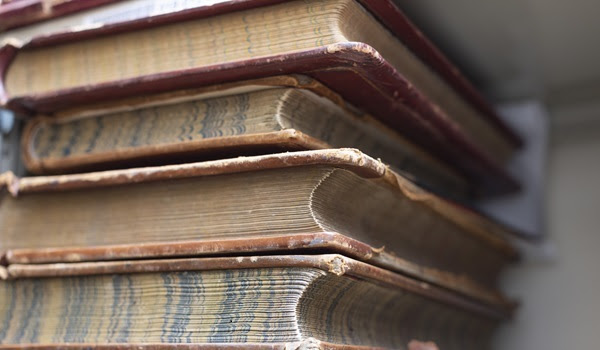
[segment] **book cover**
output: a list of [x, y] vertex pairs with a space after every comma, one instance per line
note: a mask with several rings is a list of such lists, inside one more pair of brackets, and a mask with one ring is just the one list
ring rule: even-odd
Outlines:
[[[24, 261], [41, 262], [45, 259], [99, 259], [105, 253], [108, 260], [115, 254], [122, 257], [136, 255], [135, 244], [150, 243], [146, 249], [138, 250], [136, 254], [177, 254], [171, 247], [181, 249], [180, 254], [189, 252], [182, 243], [234, 239], [268, 238], [289, 235], [335, 232], [363, 242], [373, 247], [385, 246], [386, 251], [406, 261], [404, 272], [415, 274], [421, 271], [415, 265], [448, 272], [457, 276], [465, 275], [482, 285], [493, 289], [501, 269], [518, 256], [506, 238], [510, 230], [461, 206], [424, 191], [377, 161], [355, 150], [342, 149], [295, 152], [176, 165], [45, 177], [15, 178], [7, 174], [2, 177], [7, 192], [2, 199], [0, 215], [4, 237], [0, 245], [0, 250], [34, 249], [22, 256]], [[105, 246], [124, 246], [113, 251]], [[175, 243], [157, 248], [160, 243]]]
[[50, 115], [40, 115], [28, 121], [22, 136], [22, 153], [27, 169], [34, 174], [52, 174], [149, 165], [161, 165], [237, 156], [300, 150], [348, 147], [357, 148], [373, 157], [381, 159], [420, 185], [451, 197], [464, 199], [481, 189], [471, 188], [467, 179], [450, 166], [431, 156], [399, 134], [370, 116], [362, 113], [317, 81], [306, 76], [294, 75], [273, 77], [211, 86], [192, 90], [180, 90], [163, 94], [142, 96], [63, 110]]
[[[1, 313], [2, 322], [11, 324], [0, 333], [3, 344], [36, 343], [164, 343], [230, 343], [301, 342], [311, 338], [337, 344], [391, 347], [404, 347], [413, 339], [429, 339], [445, 349], [486, 349], [495, 326], [510, 316], [511, 310], [482, 304], [447, 291], [340, 255], [321, 255], [248, 256], [216, 258], [151, 260], [35, 265], [8, 265], [9, 279], [0, 283], [0, 287], [8, 298], [0, 300], [10, 310], [11, 302], [16, 309], [32, 307], [36, 313]], [[76, 289], [79, 298], [69, 297]]]

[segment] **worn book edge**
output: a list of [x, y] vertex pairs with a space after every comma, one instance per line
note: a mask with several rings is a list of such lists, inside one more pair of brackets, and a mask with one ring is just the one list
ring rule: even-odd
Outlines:
[[[74, 247], [23, 249], [13, 249], [5, 252], [6, 264], [30, 264], [72, 262], [84, 262], [135, 259], [218, 256], [237, 254], [317, 252], [336, 253], [383, 268], [410, 276], [457, 292], [489, 304], [514, 307], [514, 302], [507, 299], [500, 293], [483, 286], [464, 275], [459, 275], [434, 268], [425, 267], [401, 258], [381, 247], [376, 248], [356, 240], [335, 232], [311, 233], [263, 237], [256, 236], [228, 239], [151, 243], [108, 245], [96, 247]], [[9, 276], [0, 274], [0, 280]]]
[[8, 279], [43, 277], [56, 277], [111, 274], [187, 271], [285, 267], [304, 267], [317, 268], [329, 273], [339, 276], [346, 276], [364, 280], [381, 285], [388, 288], [398, 288], [456, 307], [462, 308], [489, 318], [498, 319], [505, 319], [509, 317], [514, 309], [504, 306], [485, 304], [468, 297], [463, 296], [428, 283], [420, 281], [365, 263], [337, 254], [324, 254], [322, 255], [290, 255], [225, 257], [118, 261], [45, 264], [14, 264], [7, 267]]
[[[31, 150], [31, 143], [38, 124], [49, 122], [94, 117], [101, 114], [179, 102], [195, 99], [216, 97], [243, 92], [282, 87], [305, 89], [327, 99], [349, 113], [355, 114], [357, 111], [343, 100], [340, 96], [313, 79], [300, 75], [277, 76], [207, 86], [194, 89], [180, 90], [158, 94], [140, 96], [62, 110], [50, 115], [40, 114], [26, 123], [21, 139], [22, 157], [27, 169], [36, 174], [76, 171], [95, 164], [120, 161], [191, 152], [202, 154], [219, 151], [250, 150], [272, 147], [281, 151], [315, 149], [332, 148], [327, 143], [292, 129], [266, 133], [218, 137], [204, 139], [192, 142], [152, 145], [95, 154], [72, 156], [66, 159], [41, 159], [34, 156]], [[365, 116], [365, 119], [373, 118]]]
[[360, 111], [346, 101], [341, 96], [314, 79], [303, 75], [284, 75], [208, 86], [194, 89], [180, 90], [158, 94], [139, 96], [62, 110], [50, 115], [38, 115], [26, 123], [21, 138], [21, 153], [26, 167], [30, 172], [40, 175], [87, 171], [101, 169], [100, 164], [124, 164], [127, 160], [142, 161], [168, 155], [192, 155], [201, 157], [218, 154], [220, 159], [228, 155], [233, 156], [315, 149], [334, 148], [325, 142], [293, 129], [285, 129], [281, 131], [209, 138], [202, 140], [140, 146], [132, 148], [118, 149], [96, 153], [76, 155], [58, 159], [38, 157], [32, 149], [35, 135], [41, 124], [57, 124], [114, 113], [184, 102], [278, 88], [292, 88], [310, 92], [341, 109], [353, 119], [384, 134], [403, 148], [407, 149], [410, 158], [418, 159], [418, 163], [431, 169], [447, 180], [464, 183], [465, 178], [449, 166], [373, 117]]
[[[90, 85], [82, 86], [10, 99], [5, 90], [4, 84], [0, 84], [0, 103], [26, 114], [33, 111], [46, 113], [82, 103], [91, 103], [141, 94], [156, 93], [167, 90], [183, 89], [237, 80], [252, 79], [273, 75], [300, 73], [308, 75], [320, 81], [391, 127], [399, 131], [420, 146], [461, 170], [486, 194], [491, 195], [519, 190], [519, 184], [486, 152], [475, 145], [465, 132], [450, 120], [441, 109], [434, 105], [388, 63], [370, 46], [362, 43], [346, 42], [288, 54], [268, 56], [221, 64], [161, 73]], [[18, 50], [9, 45], [0, 48], [0, 76], [5, 75], [9, 63]], [[364, 87], [358, 95], [354, 83]], [[340, 80], [340, 74], [346, 78]]]
[[349, 170], [362, 177], [369, 179], [375, 179], [416, 202], [420, 203], [460, 226], [467, 231], [507, 255], [514, 258], [518, 255], [514, 249], [502, 236], [519, 234], [472, 211], [423, 190], [389, 168], [380, 161], [372, 158], [355, 149], [342, 148], [311, 151], [304, 151], [235, 158], [193, 163], [95, 172], [78, 174], [28, 177], [19, 178], [7, 172], [0, 177], [0, 183], [13, 197], [31, 192], [60, 191], [96, 187], [110, 186], [135, 183], [213, 175], [236, 173], [268, 169], [274, 169], [310, 165], [329, 165]]
[[383, 163], [368, 156], [355, 149], [342, 148], [311, 151], [291, 152], [184, 164], [105, 171], [77, 174], [18, 178], [10, 173], [3, 174], [0, 178], [0, 183], [13, 197], [31, 192], [58, 191], [146, 182], [164, 180], [233, 173], [311, 165], [329, 165], [349, 170], [362, 177], [376, 180], [414, 201], [422, 204], [462, 228], [468, 233], [513, 259], [518, 256], [517, 251], [504, 239], [505, 235], [518, 235], [520, 234], [461, 206], [425, 191], [390, 169]]

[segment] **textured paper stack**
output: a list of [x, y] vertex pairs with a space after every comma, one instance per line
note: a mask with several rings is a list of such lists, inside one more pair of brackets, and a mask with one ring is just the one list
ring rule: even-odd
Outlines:
[[71, 348], [258, 348], [313, 349], [377, 347], [407, 349], [486, 349], [495, 328], [512, 314], [515, 305], [499, 291], [498, 275], [518, 254], [505, 237], [516, 233], [468, 208], [471, 199], [518, 190], [518, 184], [502, 170], [521, 142], [498, 118], [478, 93], [390, 1], [377, 0], [309, 0], [305, 1], [247, 0], [210, 3], [175, 12], [86, 29], [37, 36], [24, 43], [9, 39], [0, 50], [0, 101], [27, 120], [20, 145], [29, 176], [0, 175], [0, 251], [2, 258], [0, 293], [0, 343], [8, 347]]

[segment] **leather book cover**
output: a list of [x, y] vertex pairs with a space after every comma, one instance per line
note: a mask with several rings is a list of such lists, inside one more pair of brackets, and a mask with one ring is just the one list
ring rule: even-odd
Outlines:
[[9, 172], [0, 174], [0, 190], [6, 190], [14, 197], [27, 193], [60, 191], [130, 184], [165, 180], [248, 172], [269, 169], [288, 168], [309, 165], [329, 165], [349, 170], [362, 177], [380, 182], [435, 211], [474, 234], [501, 246], [506, 246], [500, 237], [513, 236], [520, 236], [521, 234], [463, 206], [425, 191], [390, 169], [384, 164], [355, 149], [341, 148], [310, 151], [304, 151], [235, 158], [185, 164], [126, 169], [77, 174], [18, 178]]
[[[106, 82], [88, 86], [78, 86], [47, 92], [11, 97], [3, 83], [0, 87], [0, 100], [7, 107], [25, 112], [49, 113], [69, 106], [149, 93], [153, 93], [282, 74], [305, 74], [314, 78], [338, 93], [347, 101], [378, 118], [433, 154], [437, 155], [449, 164], [454, 164], [473, 181], [480, 181], [487, 194], [496, 194], [514, 191], [519, 188], [518, 183], [506, 173], [494, 158], [475, 144], [456, 123], [452, 122], [445, 113], [420, 92], [371, 47], [362, 43], [346, 42], [285, 54], [255, 58], [182, 70], [171, 71]], [[520, 139], [504, 125], [472, 87], [414, 27], [390, 1], [364, 0], [360, 2], [421, 59], [440, 75], [443, 79], [477, 110], [516, 148], [521, 143]], [[55, 34], [36, 38], [23, 45], [9, 43], [0, 49], [0, 75], [5, 76], [11, 61], [16, 53], [60, 44], [153, 27], [185, 20], [196, 19], [277, 3], [281, 0], [265, 1], [229, 1], [149, 18], [108, 25], [93, 29]]]
[[291, 151], [346, 147], [357, 148], [375, 158], [380, 158], [403, 174], [425, 187], [449, 197], [463, 199], [481, 191], [450, 165], [444, 163], [368, 114], [363, 113], [316, 80], [303, 75], [288, 75], [256, 79], [122, 99], [63, 110], [50, 115], [39, 115], [27, 121], [21, 139], [21, 156], [28, 171], [37, 175], [46, 175], [191, 162], [206, 160]]
[[236, 239], [209, 240], [169, 243], [148, 243], [113, 245], [94, 247], [75, 247], [28, 249], [18, 249], [10, 250], [5, 253], [5, 263], [10, 264], [42, 264], [64, 262], [84, 262], [155, 258], [219, 256], [237, 254], [288, 254], [302, 252], [336, 253], [420, 280], [442, 287], [491, 305], [515, 306], [498, 291], [485, 287], [468, 277], [416, 264], [387, 251], [384, 247], [375, 248], [364, 243], [335, 232], [285, 235], [266, 237], [248, 237]]
[[[159, 310], [168, 318], [178, 317], [179, 322], [163, 324], [162, 331], [168, 338], [154, 332], [142, 338], [152, 342], [181, 343], [237, 342], [246, 334], [250, 342], [263, 338], [281, 342], [280, 329], [269, 324], [272, 320], [261, 315], [277, 293], [288, 293], [280, 302], [293, 304], [296, 315], [289, 327], [299, 327], [293, 337], [287, 336], [290, 341], [307, 341], [306, 337], [316, 338], [325, 342], [393, 347], [403, 346], [416, 338], [426, 338], [447, 349], [485, 349], [495, 328], [510, 317], [513, 310], [504, 306], [485, 304], [420, 281], [336, 254], [307, 255], [243, 256], [33, 265], [8, 265], [8, 280], [0, 281], [0, 287], [13, 296], [15, 289], [25, 292], [18, 302], [24, 305], [35, 303], [40, 305], [36, 312], [41, 319], [48, 317], [48, 310], [55, 312], [57, 299], [68, 295], [78, 288], [80, 299], [67, 300], [68, 306], [52, 317], [69, 319], [74, 316], [81, 322], [71, 327], [82, 330], [89, 329], [89, 333], [77, 333], [74, 339], [65, 331], [63, 323], [45, 322], [40, 325], [39, 337], [26, 330], [36, 323], [26, 321], [33, 316], [29, 314], [5, 315], [23, 321], [12, 327], [3, 341], [9, 344], [20, 338], [36, 344], [54, 333], [58, 342], [76, 343], [96, 338], [99, 344], [115, 338], [139, 343], [140, 333], [134, 331], [148, 322], [141, 315], [148, 312], [147, 304], [150, 300], [157, 305], [165, 303]], [[123, 312], [103, 312], [104, 317], [111, 315], [110, 324], [87, 320], [96, 307], [122, 305]], [[197, 325], [210, 325], [212, 332], [203, 334]], [[394, 328], [381, 327], [381, 317], [387, 318], [386, 324], [393, 324]], [[93, 294], [94, 286], [110, 293]], [[151, 296], [146, 295], [147, 286], [153, 286]], [[317, 326], [325, 324], [324, 328], [309, 328], [312, 322]], [[216, 292], [226, 287], [226, 297]], [[356, 319], [362, 312], [367, 314], [366, 319]], [[37, 288], [35, 298], [27, 290]], [[298, 289], [302, 294], [298, 301], [294, 296]], [[270, 288], [271, 283], [277, 283], [277, 292]], [[252, 293], [242, 287], [253, 285]], [[219, 316], [213, 318], [215, 310], [222, 310]], [[105, 336], [101, 330], [108, 327], [110, 331]], [[216, 337], [214, 331], [215, 327], [222, 332]], [[203, 310], [201, 319], [194, 316]], [[273, 314], [273, 318], [290, 317]], [[14, 331], [24, 329], [23, 335]], [[255, 316], [259, 323], [252, 325]], [[256, 332], [265, 332], [262, 337]]]
[[317, 268], [329, 273], [339, 276], [347, 276], [400, 289], [475, 312], [488, 317], [499, 319], [507, 319], [513, 313], [513, 306], [506, 304], [488, 304], [475, 301], [467, 297], [461, 296], [430, 284], [424, 283], [409, 277], [337, 254], [317, 254], [315, 255], [262, 255], [171, 259], [139, 260], [69, 263], [45, 264], [8, 264], [7, 269], [7, 280], [44, 277], [63, 277], [134, 273], [189, 271], [218, 270], [279, 267], [277, 268], [302, 267]]
[[[515, 233], [500, 225], [463, 207], [424, 191], [388, 168], [380, 162], [351, 149], [294, 152], [176, 165], [55, 176], [16, 178], [8, 173], [0, 176], [0, 185], [15, 198], [14, 205], [20, 205], [17, 201], [30, 195], [69, 191], [82, 191], [100, 188], [223, 175], [310, 166], [330, 166], [348, 170], [405, 199], [416, 208], [409, 209], [413, 214], [422, 211], [435, 215], [435, 221], [447, 220], [449, 226], [442, 230], [436, 229], [428, 239], [429, 264], [417, 263], [406, 256], [415, 254], [415, 247], [403, 252], [394, 251], [391, 247], [373, 247], [333, 232], [325, 233], [307, 232], [289, 235], [277, 234], [246, 235], [229, 240], [204, 238], [194, 241], [185, 240], [156, 242], [137, 242], [133, 244], [113, 244], [106, 242], [97, 246], [74, 246], [68, 247], [63, 244], [52, 249], [48, 246], [25, 249], [9, 245], [8, 240], [4, 242], [5, 259], [10, 263], [36, 263], [70, 261], [81, 261], [197, 255], [225, 254], [229, 252], [255, 251], [260, 252], [296, 250], [325, 250], [339, 252], [383, 267], [427, 280], [482, 299], [497, 300], [497, 295], [489, 290], [494, 289], [495, 281], [502, 268], [517, 258], [517, 252], [504, 237]], [[449, 240], [461, 243], [461, 258], [454, 269], [447, 263], [442, 264], [438, 258], [444, 256], [449, 259]], [[471, 275], [465, 277], [466, 270], [473, 270]], [[424, 248], [421, 248], [421, 258], [425, 258]]]

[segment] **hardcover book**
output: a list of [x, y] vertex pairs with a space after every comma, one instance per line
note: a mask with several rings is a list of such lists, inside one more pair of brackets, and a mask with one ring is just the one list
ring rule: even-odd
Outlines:
[[[470, 280], [493, 290], [500, 270], [516, 257], [516, 252], [503, 236], [511, 231], [460, 206], [424, 191], [377, 161], [355, 150], [344, 149], [296, 152], [176, 165], [58, 176], [34, 177], [18, 179], [5, 174], [3, 181], [7, 190], [0, 204], [0, 229], [3, 233], [0, 250], [13, 252], [6, 255], [10, 263], [18, 249], [33, 249], [29, 262], [42, 262], [46, 259], [58, 258], [63, 261], [86, 259], [87, 248], [99, 249], [91, 257], [108, 259], [114, 258], [114, 251], [106, 248], [114, 245], [129, 246], [133, 249], [121, 249], [120, 257], [138, 257], [140, 243], [176, 243], [276, 237], [283, 235], [322, 233], [338, 233], [374, 247], [381, 247], [409, 263], [404, 266], [420, 266]], [[70, 246], [70, 254], [46, 254], [50, 248], [60, 251]], [[165, 249], [161, 255], [177, 254], [178, 250]], [[404, 272], [416, 274], [407, 267]], [[178, 254], [187, 255], [190, 251], [183, 251]]]
[[330, 90], [313, 79], [303, 76], [278, 76], [269, 78], [220, 85], [115, 101], [60, 111], [51, 116], [41, 115], [29, 121], [22, 137], [22, 152], [27, 170], [39, 174], [49, 174], [123, 166], [161, 164], [283, 151], [345, 147], [357, 148], [373, 157], [379, 158], [421, 185], [456, 198], [465, 198], [477, 189], [469, 189], [465, 178], [448, 166], [435, 159], [395, 132], [368, 115], [362, 114]]
[[47, 344], [176, 343], [199, 344], [256, 343], [290, 343], [314, 340], [337, 344], [404, 348], [412, 339], [426, 339], [434, 342], [444, 349], [487, 349], [494, 328], [509, 315], [509, 311], [480, 304], [470, 299], [457, 296], [445, 290], [339, 255], [286, 255], [282, 256], [248, 256], [219, 258], [129, 261], [33, 265], [8, 265], [9, 279], [0, 283], [0, 309], [0, 343], [5, 344]]
[[167, 242], [110, 245], [91, 247], [40, 248], [8, 250], [5, 255], [4, 261], [11, 264], [34, 264], [66, 261], [70, 262], [81, 261], [104, 261], [111, 260], [165, 258], [177, 256], [228, 256], [234, 254], [294, 254], [312, 252], [341, 254], [360, 261], [437, 285], [487, 304], [508, 308], [512, 308], [516, 305], [496, 290], [483, 286], [467, 276], [461, 276], [441, 270], [415, 264], [390, 253], [383, 247], [373, 247], [338, 233], [326, 232], [318, 233], [277, 235], [265, 237], [259, 236], [225, 239], [209, 239], [193, 241]]
[[490, 179], [486, 186], [493, 192], [513, 191], [517, 186], [500, 168], [520, 143], [519, 139], [504, 125], [466, 82], [427, 41], [414, 37], [419, 34], [390, 1], [329, 0], [324, 2], [230, 1], [151, 18], [37, 38], [23, 46], [7, 44], [0, 52], [4, 82], [0, 95], [7, 106], [17, 109], [44, 112], [54, 111], [76, 103], [105, 100], [120, 96], [163, 91], [284, 73], [305, 73], [324, 83], [356, 106], [383, 120], [423, 147], [457, 165], [474, 180]]
[[[384, 350], [387, 348], [367, 346], [361, 346], [342, 344], [336, 344], [320, 341], [313, 338], [310, 338], [304, 341], [296, 342], [274, 343], [242, 343], [192, 344], [138, 343], [122, 343], [100, 344], [67, 343], [55, 344], [29, 344], [21, 345], [17, 344], [5, 345], [0, 345], [0, 349], [7, 350], [19, 350], [23, 349], [32, 350], [299, 350], [303, 349], [310, 350]], [[439, 350], [433, 342], [410, 341], [408, 345], [407, 350]]]

